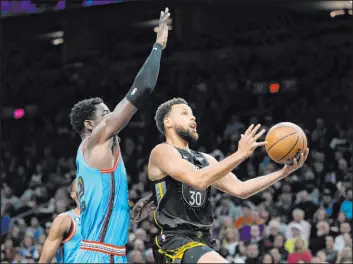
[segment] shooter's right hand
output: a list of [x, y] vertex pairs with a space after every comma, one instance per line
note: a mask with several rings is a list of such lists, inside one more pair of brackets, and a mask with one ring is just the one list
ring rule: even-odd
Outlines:
[[244, 134], [241, 134], [241, 138], [238, 145], [238, 152], [246, 158], [247, 158], [252, 155], [254, 151], [257, 147], [266, 145], [268, 143], [265, 141], [261, 142], [257, 142], [258, 139], [264, 134], [265, 130], [266, 129], [262, 129], [259, 133], [255, 134], [261, 126], [259, 123], [255, 128], [253, 124], [249, 126], [249, 127], [245, 132]]
[[167, 23], [170, 16], [169, 9], [167, 8], [166, 7], [165, 11], [161, 11], [161, 12], [158, 29], [157, 32], [157, 37], [156, 42], [162, 45], [164, 50], [166, 46], [168, 38], [168, 27]]

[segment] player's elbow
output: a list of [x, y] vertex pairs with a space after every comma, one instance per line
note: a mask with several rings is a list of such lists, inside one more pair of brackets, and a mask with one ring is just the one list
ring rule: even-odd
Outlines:
[[195, 177], [193, 177], [192, 187], [198, 190], [203, 190], [207, 188], [211, 185], [207, 180], [204, 179], [206, 178], [201, 176], [197, 174], [196, 173]]
[[244, 193], [242, 193], [238, 195], [238, 198], [243, 199], [248, 199], [251, 195]]
[[196, 189], [197, 190], [203, 190], [209, 187], [211, 185], [209, 185], [204, 182], [200, 181], [196, 181], [193, 185], [192, 187]]
[[191, 180], [188, 184], [193, 188], [197, 190], [203, 190], [207, 188], [208, 187], [204, 179], [203, 179], [196, 174], [197, 175], [192, 175], [192, 177], [190, 177]]
[[232, 196], [242, 199], [246, 199], [250, 197], [251, 196], [247, 194], [241, 190], [235, 192], [234, 193], [233, 191]]
[[243, 186], [243, 182], [241, 182], [235, 189], [234, 191], [233, 189], [232, 195], [241, 199], [247, 199], [252, 195], [247, 191], [245, 186]]

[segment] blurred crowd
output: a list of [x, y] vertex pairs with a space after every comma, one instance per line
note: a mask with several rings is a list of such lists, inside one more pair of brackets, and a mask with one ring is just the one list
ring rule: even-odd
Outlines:
[[[120, 135], [122, 151], [129, 179], [129, 197], [131, 205], [152, 191], [146, 175], [148, 156], [153, 146], [163, 140], [154, 123], [153, 116], [159, 104], [175, 96], [186, 98], [196, 114], [200, 135], [199, 143], [193, 148], [209, 153], [219, 160], [236, 151], [240, 135], [248, 125], [260, 123], [267, 129], [278, 122], [289, 121], [296, 123], [303, 128], [308, 138], [310, 156], [304, 166], [292, 175], [253, 197], [244, 201], [212, 189], [212, 201], [214, 208], [213, 238], [217, 240], [220, 254], [231, 263], [352, 263], [352, 157], [353, 129], [344, 122], [349, 114], [347, 92], [352, 73], [345, 65], [335, 65], [336, 61], [345, 56], [346, 49], [337, 44], [312, 40], [311, 44], [299, 44], [294, 48], [281, 47], [287, 54], [280, 53], [269, 60], [259, 54], [255, 55], [248, 50], [234, 56], [209, 55], [206, 64], [203, 56], [193, 56], [170, 63], [162, 63], [159, 81], [150, 101], [138, 113]], [[114, 71], [107, 67], [112, 63], [108, 57], [103, 57], [92, 67], [91, 63], [79, 69], [61, 69], [58, 47], [45, 49], [33, 53], [14, 45], [5, 57], [4, 77], [5, 96], [13, 97], [17, 104], [29, 103], [37, 109], [34, 115], [18, 120], [7, 120], [7, 125], [3, 127], [3, 138], [7, 138], [1, 150], [1, 263], [33, 263], [38, 260], [53, 219], [59, 214], [71, 208], [73, 204], [69, 196], [68, 186], [75, 177], [75, 156], [80, 140], [69, 125], [68, 114], [75, 101], [92, 96], [102, 96], [112, 108], [123, 97], [137, 72], [141, 60], [131, 66], [127, 65]], [[157, 231], [151, 215], [141, 222], [131, 224], [128, 246], [128, 261], [134, 263], [154, 263], [152, 252], [153, 238]], [[303, 82], [297, 82], [301, 93], [290, 95], [284, 94], [260, 96], [252, 94], [247, 81], [290, 74], [302, 77]], [[262, 148], [233, 171], [242, 180], [270, 173], [280, 167], [272, 162]], [[277, 98], [275, 106], [269, 103], [264, 111], [263, 102], [271, 101], [273, 97]], [[310, 74], [305, 71], [314, 69]]]

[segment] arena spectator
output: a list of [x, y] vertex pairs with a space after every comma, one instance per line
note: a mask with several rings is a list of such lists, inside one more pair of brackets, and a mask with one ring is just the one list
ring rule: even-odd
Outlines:
[[339, 235], [335, 238], [335, 242], [334, 249], [338, 251], [338, 252], [342, 252], [345, 246], [344, 236], [345, 234], [349, 234], [351, 231], [351, 227], [349, 223], [347, 222], [343, 222], [345, 223], [341, 223], [340, 228], [340, 235]]
[[336, 263], [337, 258], [338, 254], [337, 250], [334, 249], [334, 238], [331, 236], [326, 236], [325, 246], [326, 245], [325, 251], [327, 258], [326, 256], [326, 260], [330, 263]]
[[251, 211], [250, 206], [249, 206], [246, 204], [245, 203], [242, 207], [242, 209], [243, 215], [237, 218], [234, 224], [237, 229], [239, 230], [245, 225], [250, 225], [252, 224]]
[[307, 190], [304, 190], [298, 193], [299, 198], [297, 204], [294, 206], [304, 211], [305, 215], [305, 219], [312, 219], [316, 211], [318, 206], [312, 201], [310, 196]]
[[306, 240], [304, 235], [302, 234], [302, 230], [300, 224], [296, 223], [292, 225], [291, 230], [291, 238], [286, 241], [284, 247], [289, 253], [292, 253], [294, 251], [295, 247], [295, 242], [298, 238], [302, 238], [306, 248], [308, 245], [308, 240]]
[[283, 257], [282, 256], [277, 248], [274, 248], [270, 250], [270, 253], [273, 258], [273, 263], [277, 264], [285, 262], [287, 259]]
[[223, 241], [223, 247], [226, 248], [231, 256], [235, 256], [236, 250], [239, 244], [239, 235], [236, 229], [232, 228], [228, 228], [226, 233], [226, 237]]
[[218, 217], [216, 218], [220, 218], [224, 216], [230, 216], [234, 222], [241, 214], [242, 213], [240, 208], [235, 206], [234, 203], [231, 202], [230, 199], [225, 198], [221, 200], [221, 202], [220, 206], [216, 208], [215, 215]]
[[353, 261], [352, 254], [352, 248], [350, 247], [344, 247], [344, 248], [340, 254], [338, 260], [337, 264], [338, 263], [351, 263]]
[[287, 239], [291, 239], [293, 237], [293, 233], [291, 232], [291, 228], [294, 226], [300, 225], [301, 235], [303, 235], [306, 241], [307, 240], [308, 240], [310, 236], [311, 225], [305, 220], [304, 221], [305, 213], [303, 210], [297, 208], [293, 210], [293, 217], [294, 221], [290, 222], [287, 227], [287, 231], [286, 235]]
[[275, 206], [278, 213], [282, 218], [284, 222], [289, 222], [293, 208], [292, 198], [292, 194], [290, 191], [290, 186], [289, 188], [287, 184], [286, 187], [288, 188], [284, 188], [282, 189], [282, 193], [279, 197], [278, 201]]
[[274, 261], [274, 257], [273, 259], [272, 255], [267, 253], [268, 254], [263, 255], [262, 260], [261, 259], [260, 263], [267, 264], [272, 264], [276, 263]]
[[314, 234], [312, 234], [309, 244], [311, 245], [309, 247], [312, 253], [315, 254], [321, 249], [325, 248], [325, 242], [330, 232], [329, 226], [328, 222], [324, 221], [320, 221], [317, 225], [317, 232]]
[[257, 264], [259, 262], [260, 258], [260, 253], [258, 247], [259, 246], [255, 243], [252, 243], [247, 246], [247, 257], [245, 261], [246, 264]]
[[285, 237], [282, 235], [278, 235], [275, 237], [274, 244], [274, 248], [277, 249], [282, 257], [282, 259], [287, 259], [288, 255], [288, 252], [284, 245], [285, 245]]
[[344, 213], [346, 217], [350, 220], [352, 220], [352, 212], [353, 208], [352, 197], [352, 189], [348, 189], [346, 192], [346, 198], [341, 205], [340, 210], [340, 211]]
[[235, 255], [232, 262], [235, 263], [245, 263], [246, 257], [247, 248], [244, 242], [243, 241], [239, 241], [239, 243], [236, 249]]
[[333, 194], [331, 190], [327, 188], [323, 191], [323, 196], [322, 201], [320, 204], [320, 206], [324, 208], [326, 211], [326, 213], [330, 218], [335, 219], [337, 216], [339, 212], [339, 206], [338, 202], [334, 201], [336, 200], [332, 198], [333, 196]]
[[274, 243], [275, 238], [279, 233], [280, 235], [280, 224], [279, 222], [275, 220], [271, 220], [268, 225], [265, 235], [264, 245], [266, 250], [268, 250], [272, 248]]
[[299, 237], [295, 239], [293, 252], [289, 254], [288, 259], [288, 263], [296, 263], [300, 260], [303, 260], [308, 263], [309, 262], [311, 261], [312, 256], [310, 250], [307, 249], [305, 240], [303, 238]]

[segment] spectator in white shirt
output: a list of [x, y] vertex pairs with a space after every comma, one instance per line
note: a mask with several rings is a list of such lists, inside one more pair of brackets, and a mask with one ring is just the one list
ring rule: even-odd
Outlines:
[[341, 223], [340, 228], [341, 235], [340, 235], [335, 238], [335, 242], [334, 249], [340, 252], [344, 249], [345, 246], [344, 235], [351, 232], [351, 228], [349, 223], [345, 222], [343, 223]]
[[310, 236], [311, 225], [306, 221], [304, 220], [305, 212], [302, 210], [297, 208], [295, 209], [294, 209], [292, 214], [293, 216], [294, 221], [290, 222], [287, 227], [286, 236], [287, 240], [292, 238], [293, 236], [291, 230], [292, 226], [296, 225], [294, 224], [299, 224], [301, 228], [303, 237], [308, 241]]

